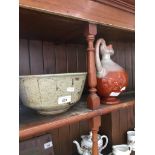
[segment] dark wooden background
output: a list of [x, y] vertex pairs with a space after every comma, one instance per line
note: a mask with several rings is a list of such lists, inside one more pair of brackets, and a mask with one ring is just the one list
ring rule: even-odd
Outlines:
[[[86, 44], [56, 44], [52, 42], [37, 40], [20, 39], [19, 56], [19, 67], [20, 75], [46, 74], [56, 73], [77, 72], [86, 72], [86, 66], [87, 62], [86, 53]], [[130, 108], [117, 111], [113, 112], [102, 117], [102, 125], [100, 129], [100, 134], [105, 134], [108, 136], [110, 145], [117, 144], [126, 143], [126, 134], [127, 130], [134, 128], [134, 108], [130, 107]], [[67, 155], [76, 154], [77, 151], [75, 145], [71, 142], [75, 139], [80, 141], [80, 135], [89, 134], [90, 129], [89, 126], [88, 121], [82, 121], [77, 123], [69, 125], [50, 131], [53, 140], [55, 155]], [[134, 91], [135, 87], [135, 72], [134, 68], [135, 64], [134, 55], [134, 40], [128, 41], [121, 40], [115, 41], [116, 40], [107, 42], [112, 43], [115, 53], [112, 59], [126, 69], [128, 73], [129, 77], [129, 85], [127, 89], [128, 92]], [[24, 111], [24, 106], [20, 104], [20, 111]]]

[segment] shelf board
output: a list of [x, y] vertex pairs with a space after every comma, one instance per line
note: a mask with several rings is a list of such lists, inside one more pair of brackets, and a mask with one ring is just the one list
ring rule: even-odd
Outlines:
[[[32, 40], [46, 40], [51, 41], [55, 43], [78, 43], [87, 44], [84, 35], [85, 28], [88, 23], [83, 21], [68, 18], [60, 16], [47, 14], [47, 13], [40, 12], [38, 11], [21, 8], [19, 10], [19, 24], [20, 38], [24, 38]], [[124, 40], [122, 41], [129, 40], [134, 40], [134, 32], [132, 31], [128, 31], [111, 27], [101, 25], [97, 25], [97, 34], [96, 38], [104, 37], [105, 40]]]
[[87, 120], [99, 115], [103, 115], [122, 108], [126, 108], [130, 106], [134, 106], [135, 100], [134, 101], [134, 96], [133, 94], [130, 94], [120, 97], [121, 103], [113, 105], [107, 105], [101, 104], [99, 108], [95, 110], [91, 110], [87, 108], [86, 100], [86, 96], [83, 96], [79, 102], [78, 102], [66, 112], [58, 115], [50, 116], [43, 116], [39, 114], [38, 114], [34, 111], [20, 114], [20, 127], [19, 136], [20, 140], [31, 138], [34, 136], [36, 136], [44, 133], [56, 128], [61, 127], [65, 125], [77, 122], [83, 120]]
[[[135, 27], [134, 25], [135, 21], [134, 20], [135, 16], [133, 11], [130, 11], [124, 10], [117, 6], [120, 6], [120, 4], [124, 5], [124, 2], [119, 1], [119, 5], [115, 3], [115, 5], [109, 5], [109, 2], [108, 5], [104, 2], [102, 3], [94, 1], [88, 0], [80, 0], [76, 1], [64, 0], [48, 0], [44, 1], [34, 0], [20, 0], [19, 3], [20, 7], [47, 13], [49, 14], [53, 14], [66, 17], [80, 20], [97, 24], [105, 25], [122, 29], [134, 31]], [[126, 5], [122, 8], [128, 8], [129, 5]], [[115, 2], [114, 1], [110, 3], [112, 4]], [[131, 6], [134, 8], [134, 5]]]

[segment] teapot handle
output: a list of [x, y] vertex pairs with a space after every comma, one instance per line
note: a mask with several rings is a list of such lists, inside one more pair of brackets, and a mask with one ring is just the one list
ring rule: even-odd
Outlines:
[[105, 149], [108, 143], [108, 137], [106, 135], [102, 135], [101, 138], [101, 139], [105, 138], [106, 141], [104, 145], [100, 150], [100, 152], [104, 149]]
[[130, 145], [128, 145], [129, 149], [130, 154], [132, 150], [132, 146]]

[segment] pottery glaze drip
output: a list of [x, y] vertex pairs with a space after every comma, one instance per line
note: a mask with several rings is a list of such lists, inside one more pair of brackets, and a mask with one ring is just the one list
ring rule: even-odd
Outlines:
[[[128, 76], [125, 70], [120, 66], [113, 61], [112, 61], [110, 56], [114, 54], [114, 51], [111, 45], [106, 46], [106, 43], [104, 39], [101, 39], [97, 40], [95, 48], [95, 55], [97, 74], [97, 91], [99, 95], [102, 99], [102, 103], [110, 104], [114, 104], [119, 103], [119, 100], [116, 98], [121, 92], [125, 91], [126, 88], [128, 84]], [[101, 56], [101, 61], [100, 58], [100, 54]]]

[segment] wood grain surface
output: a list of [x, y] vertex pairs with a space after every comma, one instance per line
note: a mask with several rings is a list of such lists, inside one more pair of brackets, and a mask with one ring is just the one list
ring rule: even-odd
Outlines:
[[[79, 109], [79, 114], [76, 108], [76, 113], [74, 112], [71, 115], [68, 115], [64, 115], [64, 120], [62, 119], [61, 115], [56, 118], [59, 120], [57, 122], [55, 118], [52, 119], [56, 122], [54, 124], [46, 123], [51, 120], [51, 117], [43, 117], [42, 119], [40, 116], [38, 117], [38, 114], [36, 118], [36, 113], [34, 112], [31, 114], [31, 112], [20, 115], [20, 131], [25, 131], [22, 133], [20, 132], [21, 138], [20, 139], [22, 142], [24, 139], [30, 138], [47, 133], [50, 133], [53, 138], [55, 155], [62, 155], [60, 154], [61, 150], [60, 147], [64, 151], [65, 154], [77, 154], [77, 150], [74, 144], [72, 144], [73, 139], [78, 140], [80, 142], [81, 141], [80, 136], [81, 134], [89, 134], [90, 127], [88, 126], [88, 121], [85, 121], [99, 114], [105, 114], [113, 110], [112, 114], [109, 113], [107, 118], [107, 115], [102, 116], [102, 126], [101, 126], [100, 134], [103, 133], [109, 135], [108, 137], [110, 142], [109, 147], [115, 143], [115, 144], [124, 141], [125, 138], [125, 129], [126, 125], [120, 124], [122, 120], [122, 117], [127, 118], [127, 129], [133, 129], [134, 126], [134, 107], [133, 107], [133, 102], [129, 102], [127, 104], [124, 104], [123, 108], [127, 108], [127, 111], [125, 109], [122, 109], [121, 113], [119, 110], [116, 112], [116, 109], [122, 107], [120, 105], [117, 105], [117, 107], [104, 109], [104, 112], [102, 110], [91, 112], [89, 110], [82, 107]], [[85, 44], [57, 44], [51, 41], [44, 41], [44, 40], [20, 39], [20, 47], [19, 54], [20, 54], [20, 75], [29, 75], [29, 74], [50, 74], [50, 73], [57, 73], [57, 72], [81, 72], [86, 71], [86, 66], [87, 66], [86, 45]], [[115, 51], [115, 55], [111, 58], [116, 61], [118, 64], [121, 64], [123, 68], [127, 68], [130, 78], [132, 78], [128, 88], [129, 93], [130, 91], [134, 91], [134, 42], [132, 40], [127, 41], [122, 39], [116, 40], [111, 34], [111, 38], [115, 40], [109, 40], [108, 38], [107, 42], [112, 43]], [[62, 133], [67, 132], [67, 139], [61, 140]], [[69, 144], [67, 149], [63, 148], [64, 142]], [[64, 61], [61, 62], [63, 65], [58, 65], [60, 59], [63, 59]], [[29, 128], [30, 132], [27, 132], [26, 128]], [[125, 58], [125, 60], [122, 60], [118, 57]], [[80, 113], [85, 113], [85, 115], [79, 115]], [[36, 128], [34, 128], [33, 123], [34, 122], [34, 125], [37, 125]], [[68, 115], [69, 118], [67, 120], [66, 117]], [[43, 126], [40, 123], [45, 123]], [[64, 128], [62, 126], [65, 125], [66, 127]], [[118, 113], [114, 115], [113, 113]], [[122, 117], [120, 117], [120, 112]], [[81, 122], [81, 120], [86, 120]], [[108, 123], [109, 120], [112, 121]], [[58, 51], [58, 54], [56, 53]], [[40, 62], [37, 62], [39, 60]], [[22, 110], [22, 112], [25, 110]], [[76, 115], [78, 115], [76, 118]], [[46, 124], [47, 126], [44, 126]], [[39, 132], [37, 130], [40, 130]]]
[[54, 0], [50, 1], [50, 0], [43, 1], [37, 0], [34, 1], [30, 0], [21, 0], [19, 1], [20, 7], [21, 7], [34, 10], [37, 10], [41, 12], [45, 12], [50, 14], [54, 14], [64, 16], [69, 18], [80, 19], [78, 20], [88, 21], [92, 23], [94, 23], [106, 25], [123, 29], [132, 30], [133, 32], [134, 28], [134, 13], [129, 12], [125, 10], [121, 10], [120, 8], [115, 7], [101, 3], [103, 4], [94, 1], [88, 0], [80, 0], [76, 1], [68, 0], [58, 0], [60, 1]]

